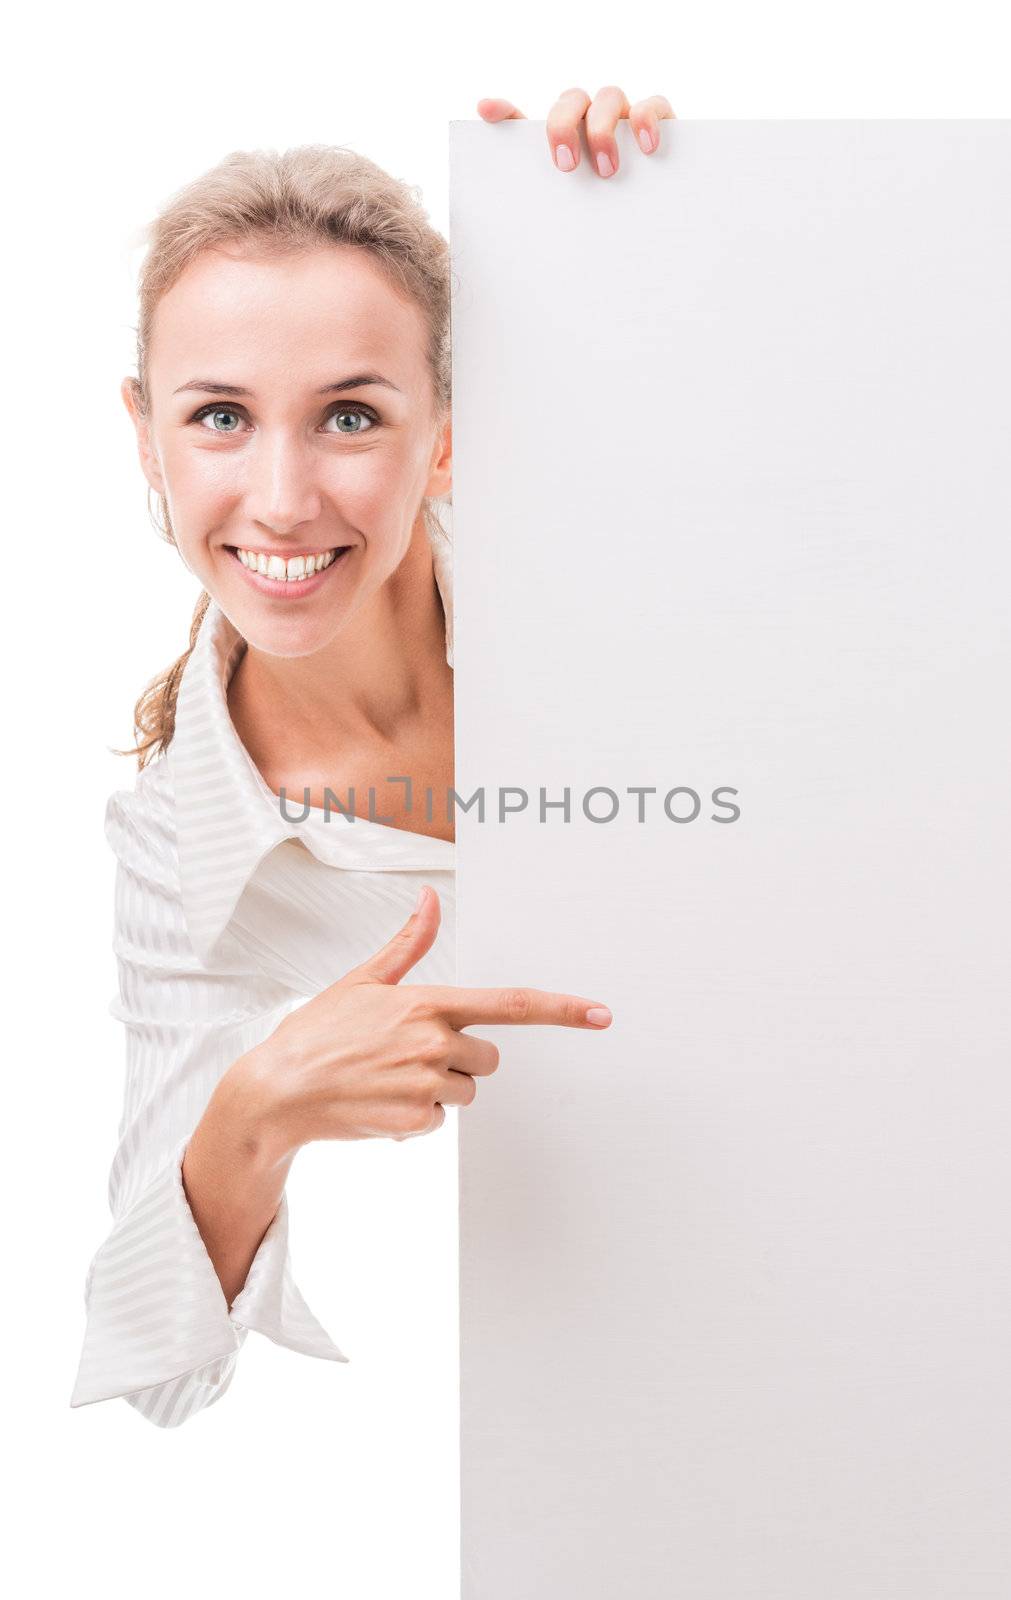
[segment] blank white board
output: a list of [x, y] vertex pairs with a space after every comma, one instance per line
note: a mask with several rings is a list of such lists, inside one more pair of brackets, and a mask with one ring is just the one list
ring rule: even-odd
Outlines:
[[[1011, 576], [1011, 124], [1004, 122], [666, 122], [661, 153], [643, 158], [623, 123], [616, 178], [553, 169], [542, 123], [451, 125], [451, 231], [454, 264], [457, 790], [488, 802], [458, 817], [458, 982], [570, 990], [613, 1007], [610, 1031], [475, 1027], [502, 1047], [502, 1064], [461, 1119], [462, 1515], [464, 1600], [813, 1600], [1005, 1600], [1011, 1589], [1011, 1014], [1009, 983], [1008, 593]], [[498, 816], [499, 790], [526, 789], [527, 809]], [[736, 819], [711, 801], [715, 789], [735, 790]], [[571, 815], [538, 809], [570, 788]]]

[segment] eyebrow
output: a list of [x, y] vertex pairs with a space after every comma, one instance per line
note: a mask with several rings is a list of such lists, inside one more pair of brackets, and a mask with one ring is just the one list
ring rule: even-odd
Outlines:
[[[378, 374], [364, 373], [327, 384], [316, 391], [318, 395], [323, 396], [365, 386], [383, 386], [401, 392], [393, 382]], [[195, 391], [237, 398], [251, 398], [251, 392], [243, 388], [208, 380], [192, 379], [172, 392], [178, 394], [189, 391]]]

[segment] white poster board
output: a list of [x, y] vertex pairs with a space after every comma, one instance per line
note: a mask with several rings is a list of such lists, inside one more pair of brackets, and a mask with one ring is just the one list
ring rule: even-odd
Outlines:
[[[613, 1007], [610, 1031], [474, 1028], [500, 1044], [503, 1061], [461, 1120], [463, 1600], [999, 1600], [1011, 1592], [1011, 1080], [1009, 973], [1008, 593], [1011, 576], [1011, 122], [680, 122], [663, 124], [663, 151], [645, 159], [622, 123], [617, 177], [554, 170], [541, 123], [451, 126], [451, 231], [454, 257], [457, 790], [488, 802], [458, 818], [458, 982], [570, 990]], [[528, 807], [498, 820], [499, 790], [526, 789]], [[568, 787], [572, 820], [538, 806]]]

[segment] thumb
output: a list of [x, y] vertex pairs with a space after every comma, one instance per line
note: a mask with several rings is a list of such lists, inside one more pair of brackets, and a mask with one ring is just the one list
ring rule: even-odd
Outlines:
[[419, 894], [414, 911], [400, 929], [380, 950], [347, 973], [341, 981], [360, 982], [370, 981], [396, 984], [427, 952], [435, 941], [441, 922], [441, 906], [438, 894], [430, 885], [424, 885]]

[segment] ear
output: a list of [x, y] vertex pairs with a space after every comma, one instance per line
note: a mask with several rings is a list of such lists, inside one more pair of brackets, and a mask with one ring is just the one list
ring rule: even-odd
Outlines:
[[430, 473], [425, 492], [426, 497], [436, 497], [449, 493], [452, 487], [452, 417], [448, 414], [444, 424], [440, 427], [433, 451]]
[[153, 447], [149, 420], [140, 409], [138, 379], [128, 376], [121, 382], [121, 395], [135, 428], [141, 466], [149, 485], [159, 494], [165, 494], [163, 477], [157, 455]]

